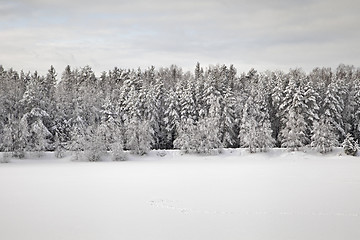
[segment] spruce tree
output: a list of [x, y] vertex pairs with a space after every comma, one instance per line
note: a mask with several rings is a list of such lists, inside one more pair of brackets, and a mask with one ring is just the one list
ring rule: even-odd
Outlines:
[[74, 160], [80, 160], [81, 154], [83, 150], [84, 152], [86, 140], [86, 127], [83, 119], [79, 116], [74, 119], [72, 119], [72, 128], [70, 133], [71, 139], [68, 147], [70, 150], [75, 152]]
[[253, 88], [246, 101], [243, 111], [243, 115], [241, 120], [239, 136], [241, 145], [243, 147], [247, 147], [252, 154], [258, 150], [265, 151], [269, 148], [273, 146], [274, 142], [272, 136], [272, 132], [268, 115], [266, 108], [262, 107], [265, 104], [262, 95], [261, 91], [257, 91]]
[[285, 147], [292, 151], [297, 150], [298, 150], [304, 146], [307, 141], [306, 132], [306, 123], [304, 118], [303, 115], [299, 114], [295, 109], [291, 108], [288, 114], [288, 116], [285, 123], [285, 128], [281, 131], [282, 139], [282, 147]]
[[315, 148], [318, 152], [322, 153], [326, 153], [332, 151], [333, 147], [336, 147], [338, 144], [337, 138], [331, 123], [330, 122], [325, 116], [321, 117], [319, 121], [314, 122], [313, 130], [312, 132], [313, 134], [311, 138], [311, 147]]
[[343, 144], [342, 143], [344, 150], [345, 154], [349, 155], [356, 156], [358, 151], [359, 151], [359, 147], [358, 142], [356, 142], [350, 133], [348, 133], [345, 138]]
[[41, 156], [43, 152], [47, 150], [49, 145], [49, 141], [48, 138], [52, 136], [50, 132], [48, 130], [43, 123], [39, 117], [32, 125], [31, 129], [32, 133], [33, 143], [34, 141], [34, 146], [33, 150], [36, 152], [38, 157], [40, 157]]
[[100, 161], [102, 156], [106, 150], [104, 140], [99, 133], [99, 128], [95, 127], [97, 126], [91, 127], [91, 126], [86, 129], [86, 140], [83, 145], [84, 146], [84, 150], [82, 154], [81, 159], [85, 161], [96, 162]]
[[146, 120], [141, 120], [136, 117], [134, 117], [127, 121], [125, 126], [126, 130], [125, 134], [126, 138], [126, 148], [130, 150], [132, 154], [141, 155], [147, 154], [150, 151], [151, 145], [153, 142], [153, 136], [152, 129], [149, 122]]
[[186, 153], [189, 153], [195, 150], [197, 145], [196, 141], [197, 135], [196, 137], [197, 132], [197, 130], [196, 132], [197, 127], [194, 122], [192, 118], [181, 120], [178, 127], [177, 128], [177, 137], [174, 141], [174, 147], [175, 149], [179, 149]]

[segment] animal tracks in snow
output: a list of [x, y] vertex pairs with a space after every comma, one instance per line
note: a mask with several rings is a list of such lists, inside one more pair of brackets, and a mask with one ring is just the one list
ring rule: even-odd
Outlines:
[[285, 216], [304, 216], [325, 217], [360, 217], [360, 212], [311, 212], [289, 211], [281, 211], [277, 212], [267, 211], [227, 211], [204, 209], [199, 209], [183, 207], [176, 201], [172, 200], [164, 199], [157, 199], [149, 201], [150, 205], [154, 208], [165, 209], [178, 212], [182, 214], [197, 214], [220, 215], [242, 215], [247, 216], [245, 215], [262, 216], [272, 215]]

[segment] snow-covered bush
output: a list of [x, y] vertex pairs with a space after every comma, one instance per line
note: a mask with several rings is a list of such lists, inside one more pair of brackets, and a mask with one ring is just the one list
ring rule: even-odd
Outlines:
[[352, 137], [350, 133], [348, 133], [342, 145], [343, 145], [344, 150], [345, 154], [355, 156], [357, 153], [359, 149], [359, 146], [357, 142], [356, 143], [353, 137]]

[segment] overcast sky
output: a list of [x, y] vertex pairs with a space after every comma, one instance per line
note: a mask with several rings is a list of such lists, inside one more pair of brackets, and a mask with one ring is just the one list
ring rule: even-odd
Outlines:
[[143, 68], [151, 66], [164, 67], [176, 64], [186, 70], [193, 70], [197, 61], [206, 66], [210, 64], [234, 64], [240, 72], [247, 71], [252, 67], [259, 70], [274, 69], [287, 70], [294, 67], [302, 67], [306, 72], [317, 66], [335, 67], [340, 63], [360, 66], [360, 1], [352, 0], [330, 1], [292, 0], [180, 0], [176, 1], [166, 0], [101, 0], [97, 1], [83, 0], [0, 0], [0, 62], [6, 69], [12, 67], [18, 70], [46, 72], [52, 64], [61, 73], [67, 65], [78, 67], [89, 65], [98, 73], [112, 69], [116, 66], [123, 68]]

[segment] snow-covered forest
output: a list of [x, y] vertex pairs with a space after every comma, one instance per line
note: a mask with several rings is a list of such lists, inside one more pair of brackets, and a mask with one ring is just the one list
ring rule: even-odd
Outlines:
[[264, 151], [270, 147], [281, 147], [296, 150], [306, 146], [312, 147], [323, 153], [330, 151], [335, 146], [340, 146], [344, 142], [354, 142], [360, 140], [360, 69], [346, 65], [339, 65], [337, 69], [317, 68], [306, 74], [302, 69], [291, 69], [287, 72], [277, 71], [259, 72], [253, 69], [246, 73], [241, 73], [232, 65], [228, 66], [222, 65], [203, 67], [198, 63], [193, 72], [185, 72], [178, 67], [138, 69], [134, 70], [115, 68], [97, 77], [89, 65], [79, 69], [68, 66], [59, 74], [52, 66], [44, 77], [35, 73], [26, 73], [0, 67], [0, 151], [11, 152], [17, 157], [22, 157], [26, 151], [34, 152], [53, 151], [60, 157], [65, 149], [77, 153], [87, 151], [89, 160], [98, 161], [102, 152], [113, 151], [114, 159], [121, 160], [123, 150], [129, 150], [133, 153], [142, 155], [152, 149], [180, 149], [186, 152], [206, 153], [219, 151], [223, 148], [247, 147], [251, 152]]

